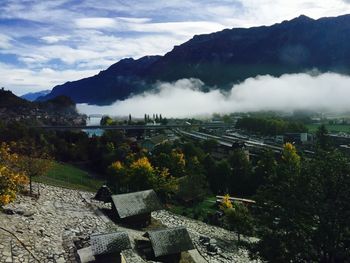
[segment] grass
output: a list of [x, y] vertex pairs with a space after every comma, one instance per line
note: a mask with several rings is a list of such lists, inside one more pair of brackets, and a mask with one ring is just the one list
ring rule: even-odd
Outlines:
[[[336, 133], [342, 132], [346, 133], [350, 133], [350, 126], [349, 124], [345, 125], [335, 124], [325, 124], [326, 127], [329, 132]], [[306, 126], [311, 133], [315, 133], [317, 130], [321, 125], [322, 124], [308, 124]]]
[[215, 213], [216, 209], [216, 205], [215, 204], [216, 200], [216, 196], [210, 196], [206, 198], [201, 202], [192, 207], [187, 207], [179, 205], [172, 205], [169, 209], [170, 211], [174, 213], [203, 221], [207, 220], [207, 215], [210, 214]]
[[38, 177], [34, 177], [33, 180], [34, 181], [50, 185], [67, 188], [95, 192], [103, 183], [103, 181], [96, 179], [92, 178], [87, 172], [68, 164], [54, 163], [52, 169], [44, 176]]

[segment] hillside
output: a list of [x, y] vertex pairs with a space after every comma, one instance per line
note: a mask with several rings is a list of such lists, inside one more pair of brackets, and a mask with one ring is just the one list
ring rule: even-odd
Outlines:
[[30, 102], [15, 95], [10, 91], [1, 88], [0, 93], [0, 117], [2, 122], [19, 121], [29, 123], [33, 126], [33, 123], [49, 125], [80, 124], [85, 124], [85, 117], [81, 115], [77, 112], [75, 102], [66, 96], [60, 96], [41, 102]]
[[294, 19], [270, 26], [228, 29], [215, 33], [195, 36], [187, 42], [179, 46], [163, 56], [144, 57], [138, 60], [124, 59], [95, 76], [57, 86], [44, 99], [48, 99], [60, 95], [70, 96], [77, 103], [107, 104], [117, 100], [124, 99], [132, 94], [138, 93], [151, 88], [156, 81], [173, 81], [183, 78], [199, 78], [206, 84], [211, 86], [216, 85], [221, 89], [228, 89], [233, 84], [258, 75], [268, 74], [276, 76], [287, 73], [297, 73], [315, 69], [321, 72], [329, 71], [346, 74], [350, 74], [350, 49], [348, 44], [350, 40], [350, 14], [332, 18], [323, 18], [316, 20], [303, 16]]

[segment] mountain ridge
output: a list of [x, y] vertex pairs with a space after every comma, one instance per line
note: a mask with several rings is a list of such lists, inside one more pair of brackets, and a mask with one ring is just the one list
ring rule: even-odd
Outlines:
[[348, 44], [350, 40], [350, 15], [320, 18], [316, 20], [303, 15], [296, 18], [269, 26], [226, 29], [214, 33], [202, 35], [196, 35], [188, 41], [175, 47], [163, 56], [146, 56], [136, 60], [131, 58], [123, 59], [96, 75], [91, 77], [76, 81], [70, 82], [54, 87], [51, 93], [41, 99], [48, 99], [60, 95], [70, 96], [76, 103], [108, 104], [118, 100], [122, 100], [130, 96], [153, 88], [155, 83], [159, 81], [174, 81], [185, 78], [198, 78], [208, 86], [216, 86], [224, 90], [231, 88], [233, 84], [241, 82], [248, 78], [267, 74], [278, 77], [284, 74], [305, 72], [316, 69], [321, 72], [334, 72], [344, 74], [350, 74], [350, 48]]

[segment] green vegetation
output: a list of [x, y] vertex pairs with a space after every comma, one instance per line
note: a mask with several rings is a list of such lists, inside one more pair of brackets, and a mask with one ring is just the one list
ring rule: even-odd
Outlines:
[[50, 185], [68, 188], [74, 189], [94, 192], [103, 184], [102, 180], [95, 179], [90, 176], [87, 172], [73, 166], [69, 164], [54, 163], [51, 170], [47, 172], [47, 174], [43, 176], [37, 177], [34, 178], [34, 182], [35, 181], [43, 183]]
[[[348, 124], [324, 124], [329, 132], [334, 133], [344, 132], [345, 133], [350, 133], [350, 125]], [[322, 124], [306, 124], [306, 126], [309, 132], [311, 133], [315, 133], [317, 130]]]
[[[332, 150], [327, 144], [321, 142], [314, 158], [310, 160], [303, 159], [298, 155], [294, 146], [290, 144], [285, 144], [281, 160], [278, 164], [278, 169], [267, 178], [266, 184], [259, 188], [258, 193], [255, 198], [257, 204], [254, 215], [258, 232], [259, 241], [253, 245], [253, 251], [263, 259], [269, 262], [347, 262], [350, 257], [349, 241], [350, 231], [349, 223], [350, 211], [349, 201], [350, 195], [350, 171], [349, 158], [336, 150]], [[325, 133], [319, 130], [318, 134]]]
[[172, 212], [181, 215], [189, 217], [195, 219], [203, 221], [206, 221], [208, 217], [208, 214], [214, 214], [216, 211], [216, 196], [209, 196], [202, 201], [198, 203], [193, 206], [189, 207], [181, 205], [171, 205], [169, 209]]
[[289, 120], [279, 118], [275, 117], [245, 117], [238, 120], [236, 126], [236, 128], [242, 129], [259, 134], [272, 136], [286, 133], [303, 132], [307, 132], [307, 129], [303, 123], [299, 121]]
[[[296, 147], [290, 143], [285, 144], [281, 157], [272, 152], [260, 152], [255, 159], [249, 158], [242, 149], [235, 149], [219, 160], [215, 159], [216, 141], [195, 142], [185, 139], [159, 145], [151, 152], [145, 151], [130, 140], [130, 132], [107, 131], [100, 137], [89, 138], [85, 133], [66, 131], [50, 131], [34, 130], [19, 124], [11, 125], [0, 125], [0, 141], [8, 143], [12, 152], [30, 156], [30, 152], [36, 151], [47, 154], [55, 161], [52, 169], [43, 176], [32, 177], [37, 181], [58, 186], [91, 191], [96, 191], [103, 182], [107, 182], [113, 193], [123, 193], [153, 188], [164, 203], [175, 213], [228, 228], [241, 235], [255, 234], [259, 241], [251, 245], [252, 253], [269, 262], [345, 262], [350, 256], [349, 244], [350, 228], [349, 224], [350, 210], [349, 202], [350, 194], [350, 161], [349, 157], [335, 150], [327, 135], [327, 129], [323, 126], [318, 129], [313, 147], [315, 154], [311, 157], [299, 156]], [[265, 122], [258, 119], [251, 119], [244, 124], [255, 129], [261, 124], [264, 133], [303, 130], [305, 126], [291, 125], [289, 121], [274, 120]], [[250, 198], [256, 201], [256, 205], [227, 205], [223, 213], [217, 213], [215, 198], [216, 194]], [[90, 178], [89, 174], [64, 162], [76, 162], [83, 163], [99, 175], [97, 179]], [[5, 192], [7, 200], [9, 194]]]

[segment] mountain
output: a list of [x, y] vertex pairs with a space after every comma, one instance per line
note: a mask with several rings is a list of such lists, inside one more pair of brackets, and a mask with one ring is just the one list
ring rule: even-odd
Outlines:
[[0, 91], [0, 108], [3, 109], [14, 109], [22, 107], [31, 108], [33, 107], [33, 104], [24, 99], [21, 98], [15, 95], [10, 91], [3, 88], [1, 88]]
[[146, 75], [145, 70], [149, 68], [152, 64], [160, 58], [160, 56], [147, 56], [136, 60], [129, 58], [123, 59], [117, 63], [112, 65], [107, 70], [99, 72], [99, 74], [92, 77], [86, 78], [76, 81], [70, 82], [54, 87], [51, 93], [43, 97], [39, 98], [39, 100], [46, 100], [61, 95], [65, 95], [71, 97], [75, 102], [80, 103], [109, 104], [113, 102], [117, 99], [124, 99], [134, 93], [139, 93], [145, 90], [147, 86], [144, 76]]
[[2, 88], [0, 91], [0, 118], [1, 122], [7, 122], [18, 121], [23, 123], [27, 123], [31, 125], [85, 125], [85, 116], [81, 115], [77, 112], [75, 102], [66, 96], [58, 96], [52, 99], [40, 102], [31, 102], [17, 96], [11, 92]]
[[25, 94], [20, 97], [29, 101], [34, 101], [38, 99], [38, 98], [46, 95], [50, 93], [52, 91], [50, 90], [44, 90], [42, 91], [30, 93]]
[[66, 95], [72, 98], [76, 103], [107, 104], [117, 100], [124, 99], [131, 95], [153, 88], [156, 81], [173, 81], [183, 78], [199, 78], [208, 86], [216, 86], [221, 89], [229, 89], [233, 84], [254, 76], [269, 74], [275, 76], [279, 76], [286, 73], [297, 73], [315, 69], [321, 72], [330, 71], [345, 74], [350, 74], [350, 15], [338, 16], [340, 17], [324, 18], [316, 20], [303, 16], [274, 25], [249, 28], [226, 29], [215, 33], [195, 36], [184, 44], [177, 46], [171, 51], [163, 56], [144, 57], [135, 61], [130, 58], [121, 60], [104, 71], [95, 76], [57, 86], [44, 99], [52, 98], [58, 95]]

